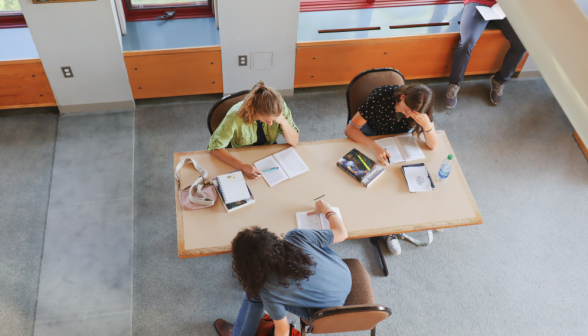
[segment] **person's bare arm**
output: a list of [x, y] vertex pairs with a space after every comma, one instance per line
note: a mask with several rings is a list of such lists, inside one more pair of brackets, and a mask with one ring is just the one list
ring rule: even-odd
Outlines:
[[283, 114], [275, 121], [275, 122], [279, 124], [280, 125], [285, 139], [287, 143], [294, 147], [298, 144], [299, 140], [299, 134], [290, 124]]
[[429, 133], [423, 133], [424, 135], [427, 146], [433, 151], [437, 146], [438, 142], [437, 134], [434, 130], [434, 123], [430, 121], [428, 115], [424, 114], [416, 113], [409, 110], [409, 115], [422, 127], [424, 132], [431, 132]]
[[[334, 215], [329, 216], [329, 221], [331, 229], [334, 235], [334, 239], [333, 244], [341, 242], [348, 238], [348, 233], [344, 224], [341, 218], [336, 214], [332, 214]], [[307, 214], [310, 215], [318, 214], [322, 213], [326, 215], [326, 214], [332, 210], [331, 206], [327, 202], [320, 200], [315, 203], [315, 210]]]
[[274, 335], [277, 336], [289, 336], [290, 332], [290, 326], [288, 322], [287, 317], [282, 318], [284, 319], [278, 320], [273, 320], [273, 321], [275, 325]]
[[[388, 160], [389, 154], [383, 147], [378, 144], [373, 140], [367, 137], [362, 133], [360, 129], [350, 124], [348, 124], [345, 129], [345, 133], [349, 138], [358, 143], [365, 146], [370, 148], [374, 151], [377, 158], [380, 163], [385, 166], [388, 164]], [[366, 120], [357, 112], [351, 120], [352, 123], [360, 127], [366, 124]]]
[[246, 177], [254, 180], [262, 176], [262, 172], [258, 169], [253, 166], [254, 165], [244, 163], [235, 157], [225, 149], [221, 148], [222, 149], [218, 149], [210, 151], [211, 155], [212, 155], [220, 160], [236, 169], [241, 170]]

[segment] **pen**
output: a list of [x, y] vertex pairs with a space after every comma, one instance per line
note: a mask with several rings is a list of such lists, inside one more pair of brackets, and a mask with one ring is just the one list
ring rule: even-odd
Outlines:
[[319, 198], [314, 199], [314, 203], [315, 202], [321, 198], [325, 196], [326, 195], [322, 195], [318, 197]]
[[390, 163], [390, 157], [387, 155], [386, 155], [388, 163], [389, 165]]
[[269, 172], [275, 170], [276, 170], [280, 167], [275, 167], [268, 169], [262, 172], [263, 173]]
[[358, 154], [357, 157], [358, 155], [358, 157], [361, 161], [368, 171], [370, 171], [370, 169], [361, 157], [362, 156]]

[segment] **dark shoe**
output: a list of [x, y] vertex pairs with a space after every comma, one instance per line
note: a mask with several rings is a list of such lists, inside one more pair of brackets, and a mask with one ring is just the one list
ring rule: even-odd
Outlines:
[[446, 92], [446, 107], [448, 108], [452, 108], [456, 106], [457, 102], [457, 94], [460, 88], [458, 85], [454, 84], [449, 84], [448, 88]]
[[491, 102], [495, 105], [499, 105], [502, 99], [504, 87], [504, 84], [500, 84], [495, 80], [493, 75], [490, 79], [491, 85], [490, 98]]
[[217, 319], [214, 323], [214, 327], [216, 331], [219, 336], [231, 336], [233, 335], [232, 330], [233, 332], [233, 324], [229, 323], [226, 321], [222, 319]]

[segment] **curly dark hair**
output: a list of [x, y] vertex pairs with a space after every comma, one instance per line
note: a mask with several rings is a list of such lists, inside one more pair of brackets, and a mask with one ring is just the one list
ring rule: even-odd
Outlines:
[[294, 280], [294, 284], [302, 289], [300, 282], [314, 274], [310, 267], [316, 266], [310, 255], [306, 254], [297, 246], [280, 238], [268, 230], [254, 226], [240, 231], [232, 241], [233, 273], [245, 291], [249, 299], [258, 297], [260, 290], [269, 276], [274, 273], [278, 276], [279, 283], [287, 288], [291, 285], [286, 278]]

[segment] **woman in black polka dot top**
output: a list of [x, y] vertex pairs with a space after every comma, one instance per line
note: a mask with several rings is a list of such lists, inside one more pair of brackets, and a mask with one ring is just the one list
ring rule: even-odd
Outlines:
[[435, 149], [437, 145], [437, 135], [434, 131], [433, 116], [433, 93], [427, 86], [420, 84], [415, 84], [404, 86], [392, 85], [382, 86], [375, 89], [348, 124], [345, 130], [345, 134], [354, 141], [373, 149], [380, 163], [387, 166], [389, 154], [385, 149], [367, 136], [406, 133], [413, 132], [419, 139], [423, 134], [427, 145], [431, 149]]

